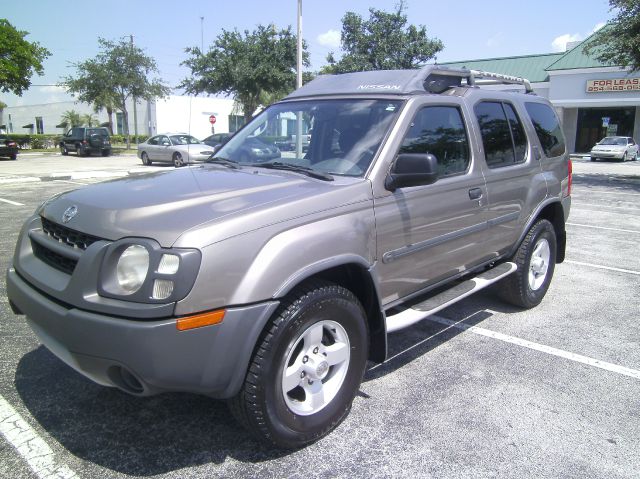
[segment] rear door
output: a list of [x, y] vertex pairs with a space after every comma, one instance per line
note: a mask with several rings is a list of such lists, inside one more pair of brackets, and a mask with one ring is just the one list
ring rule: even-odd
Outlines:
[[374, 194], [377, 236], [378, 275], [382, 301], [386, 305], [443, 280], [454, 276], [488, 259], [486, 241], [486, 190], [481, 168], [472, 152], [473, 135], [466, 125], [469, 116], [460, 99], [451, 97], [433, 104], [433, 99], [415, 99], [407, 117], [410, 118], [397, 153], [430, 153], [438, 157], [439, 179], [431, 185], [402, 188], [393, 192], [383, 191]]
[[540, 151], [533, 147], [526, 134], [522, 119], [527, 114], [519, 111], [516, 103], [504, 100], [483, 100], [475, 104], [474, 111], [478, 124], [482, 142], [482, 149], [485, 159], [482, 163], [485, 177], [489, 203], [487, 212], [488, 224], [488, 240], [494, 255], [499, 255], [510, 249], [517, 241], [533, 209], [545, 199], [547, 192], [547, 186], [540, 164]]

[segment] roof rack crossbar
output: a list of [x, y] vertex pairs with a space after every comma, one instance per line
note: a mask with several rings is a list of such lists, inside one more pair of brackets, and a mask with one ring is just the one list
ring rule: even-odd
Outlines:
[[532, 93], [533, 91], [529, 80], [519, 77], [497, 73], [478, 70], [471, 70], [464, 68], [460, 69], [456, 69], [444, 67], [440, 67], [436, 66], [432, 66], [427, 70], [424, 71], [428, 74], [436, 74], [446, 76], [451, 76], [464, 78], [469, 86], [474, 86], [477, 84], [476, 79], [481, 79], [482, 84], [516, 84], [523, 85], [527, 93]]
[[474, 78], [474, 84], [475, 82], [475, 78], [480, 77], [488, 80], [482, 82], [489, 85], [489, 83], [496, 84], [515, 84], [524, 85], [526, 93], [532, 93], [533, 91], [529, 80], [519, 77], [490, 72], [483, 71], [479, 70], [470, 70], [470, 72]]

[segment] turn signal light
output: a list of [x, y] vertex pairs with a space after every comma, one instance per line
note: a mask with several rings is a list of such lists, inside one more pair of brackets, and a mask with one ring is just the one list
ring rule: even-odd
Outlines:
[[218, 324], [222, 322], [226, 312], [226, 310], [218, 310], [216, 311], [179, 318], [176, 319], [176, 328], [181, 331], [199, 328], [201, 327]]

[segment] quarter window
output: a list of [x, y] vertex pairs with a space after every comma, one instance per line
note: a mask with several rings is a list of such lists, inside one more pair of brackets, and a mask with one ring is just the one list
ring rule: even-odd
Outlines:
[[448, 176], [463, 173], [467, 170], [470, 162], [468, 139], [460, 110], [456, 107], [450, 106], [432, 106], [423, 108], [416, 114], [398, 153], [424, 153], [433, 154], [438, 162], [438, 172], [440, 177]]
[[539, 141], [544, 152], [547, 157], [556, 157], [562, 155], [565, 151], [565, 142], [558, 118], [552, 108], [545, 104], [541, 103], [526, 102], [525, 107], [531, 119]]
[[489, 168], [496, 168], [524, 162], [526, 157], [527, 143], [523, 127], [512, 105], [500, 102], [480, 102], [474, 109], [480, 128], [485, 154], [486, 161]]

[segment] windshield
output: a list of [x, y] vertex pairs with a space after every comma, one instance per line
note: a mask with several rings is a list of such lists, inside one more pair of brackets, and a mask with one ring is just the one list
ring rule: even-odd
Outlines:
[[173, 144], [176, 145], [197, 144], [202, 143], [198, 139], [192, 136], [188, 135], [171, 135], [170, 138]]
[[346, 99], [342, 100], [314, 100], [282, 103], [271, 106], [235, 135], [219, 150], [216, 157], [244, 164], [258, 166], [262, 163], [278, 162], [333, 175], [362, 176], [367, 170], [384, 137], [400, 110], [401, 100]]
[[626, 138], [620, 137], [607, 137], [602, 140], [601, 140], [599, 144], [602, 145], [609, 145], [626, 146], [627, 142]]

